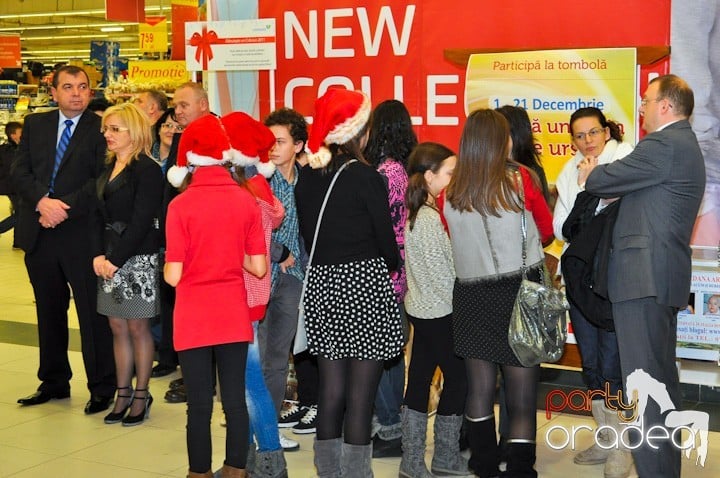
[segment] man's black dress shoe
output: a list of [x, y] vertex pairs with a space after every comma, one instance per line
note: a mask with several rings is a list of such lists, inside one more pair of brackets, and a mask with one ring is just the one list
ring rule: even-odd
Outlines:
[[182, 403], [187, 401], [187, 395], [184, 384], [177, 388], [168, 390], [165, 394], [165, 400], [169, 403]]
[[107, 410], [113, 401], [113, 397], [104, 397], [93, 395], [92, 394], [90, 399], [87, 403], [84, 410], [85, 414], [93, 414], [101, 412]]
[[53, 392], [38, 390], [34, 394], [18, 399], [17, 402], [18, 403], [25, 406], [29, 406], [41, 404], [45, 403], [53, 399], [64, 399], [70, 397], [70, 392], [69, 390], [61, 392]]
[[155, 378], [166, 376], [176, 371], [176, 366], [161, 364], [159, 364], [153, 367], [151, 376]]
[[184, 385], [184, 381], [183, 377], [180, 377], [180, 378], [172, 380], [169, 384], [169, 390], [173, 390], [179, 388]]

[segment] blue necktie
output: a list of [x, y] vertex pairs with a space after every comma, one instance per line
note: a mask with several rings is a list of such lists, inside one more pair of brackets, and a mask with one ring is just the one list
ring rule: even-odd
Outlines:
[[56, 176], [63, 157], [71, 138], [72, 133], [71, 128], [73, 124], [72, 120], [68, 119], [64, 121], [65, 125], [65, 129], [63, 131], [59, 142], [57, 146], [53, 170], [50, 182], [49, 189], [50, 193], [54, 192], [54, 185]]

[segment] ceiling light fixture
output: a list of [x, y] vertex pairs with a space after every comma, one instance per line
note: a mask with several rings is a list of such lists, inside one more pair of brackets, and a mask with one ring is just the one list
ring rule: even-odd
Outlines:
[[100, 31], [105, 32], [121, 32], [125, 31], [125, 28], [121, 26], [106, 26], [108, 27], [104, 27], [100, 28]]

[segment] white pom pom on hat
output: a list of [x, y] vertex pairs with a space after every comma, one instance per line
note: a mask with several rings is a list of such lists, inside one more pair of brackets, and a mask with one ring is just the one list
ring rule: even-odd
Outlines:
[[337, 87], [328, 89], [322, 96], [315, 101], [315, 113], [307, 144], [308, 156], [308, 162], [313, 169], [326, 167], [331, 158], [331, 153], [324, 144], [345, 144], [354, 138], [366, 124], [369, 118], [371, 110], [370, 99], [362, 92]]
[[232, 157], [232, 148], [227, 134], [223, 125], [218, 117], [208, 114], [197, 119], [189, 124], [184, 130], [181, 136], [178, 148], [176, 165], [172, 166], [167, 173], [167, 179], [173, 186], [177, 187], [181, 185], [189, 170], [187, 165], [200, 166], [221, 165], [230, 161]]

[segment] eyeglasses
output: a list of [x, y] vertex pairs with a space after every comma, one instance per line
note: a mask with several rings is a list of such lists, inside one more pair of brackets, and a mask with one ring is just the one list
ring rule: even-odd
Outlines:
[[163, 123], [160, 128], [168, 130], [173, 129], [177, 132], [183, 132], [184, 128], [184, 127], [178, 124], [168, 123]]
[[605, 128], [593, 128], [587, 132], [583, 132], [574, 134], [573, 138], [578, 141], [583, 141], [587, 137], [591, 139], [605, 132]]
[[[640, 102], [641, 106], [644, 107], [650, 102], [657, 102], [661, 101], [666, 98], [661, 98], [647, 99], [643, 98]], [[672, 104], [668, 104], [668, 107], [672, 108]]]
[[129, 131], [129, 128], [125, 127], [121, 127], [108, 125], [106, 126], [101, 127], [100, 131], [103, 135], [104, 134], [109, 131], [116, 134], [120, 132]]

